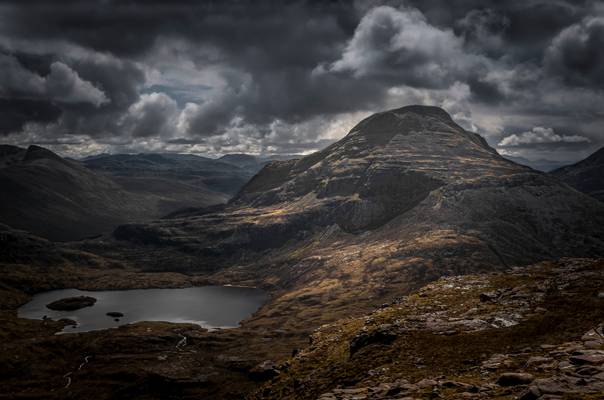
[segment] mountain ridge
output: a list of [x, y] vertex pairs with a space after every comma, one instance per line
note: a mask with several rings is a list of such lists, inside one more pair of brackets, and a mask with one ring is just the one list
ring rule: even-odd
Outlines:
[[32, 145], [25, 149], [16, 146], [4, 145], [0, 148], [0, 184], [3, 190], [0, 200], [0, 222], [19, 229], [24, 229], [36, 234], [56, 241], [77, 240], [110, 232], [120, 224], [159, 217], [166, 213], [192, 204], [180, 199], [185, 197], [197, 200], [197, 204], [210, 205], [225, 202], [227, 197], [204, 188], [170, 183], [170, 193], [161, 193], [152, 187], [158, 181], [151, 179], [138, 181], [139, 187], [124, 187], [119, 180], [93, 171], [79, 162], [65, 159], [43, 147]]
[[585, 159], [574, 164], [558, 168], [550, 173], [576, 189], [604, 202], [604, 146]]

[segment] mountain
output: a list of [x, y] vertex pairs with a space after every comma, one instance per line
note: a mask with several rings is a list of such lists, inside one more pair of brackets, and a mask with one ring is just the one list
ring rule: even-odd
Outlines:
[[223, 194], [223, 200], [235, 194], [263, 165], [252, 156], [238, 155], [233, 160], [246, 157], [251, 159], [251, 163], [241, 165], [234, 162], [213, 159], [194, 155], [166, 153], [128, 154], [102, 155], [87, 158], [83, 160], [84, 165], [93, 170], [105, 173], [113, 178], [127, 189], [136, 192], [143, 190], [161, 194], [172, 192], [172, 186], [177, 182], [184, 185], [201, 188]]
[[286, 155], [257, 156], [238, 153], [240, 154], [232, 153], [234, 154], [227, 154], [219, 158], [219, 161], [228, 163], [243, 168], [248, 168], [257, 172], [268, 163], [272, 161], [282, 161], [301, 158], [303, 156], [294, 154]]
[[567, 256], [601, 256], [604, 252], [604, 205], [572, 189], [554, 177], [517, 164], [502, 157], [478, 135], [464, 130], [441, 108], [422, 106], [409, 106], [375, 114], [357, 124], [346, 137], [323, 150], [300, 159], [269, 163], [251, 179], [225, 208], [215, 212], [199, 212], [145, 224], [132, 224], [119, 227], [113, 234], [119, 240], [143, 244], [151, 259], [165, 258], [163, 265], [180, 265], [191, 271], [212, 274], [216, 278], [254, 282], [282, 289], [281, 295], [274, 298], [271, 308], [275, 314], [304, 315], [305, 320], [320, 323], [409, 291], [426, 282], [444, 275], [500, 270], [511, 266]]
[[26, 149], [13, 146], [3, 145], [0, 149], [0, 185], [2, 192], [0, 199], [0, 222], [16, 228], [23, 229], [53, 240], [75, 240], [112, 231], [118, 224], [155, 218], [179, 208], [195, 205], [209, 205], [227, 201], [225, 195], [211, 191], [204, 187], [197, 187], [176, 182], [170, 185], [170, 190], [156, 190], [155, 186], [161, 186], [156, 179], [138, 180], [138, 186], [131, 184], [126, 187], [122, 186], [119, 179], [114, 180], [96, 172], [76, 162], [67, 160], [46, 149], [33, 145]]
[[258, 158], [254, 156], [246, 154], [228, 154], [223, 156], [218, 159], [219, 161], [234, 165], [243, 168], [252, 168], [258, 171], [264, 166], [265, 162]]
[[557, 169], [551, 173], [561, 180], [580, 191], [590, 195], [604, 202], [604, 147], [603, 147], [585, 159], [577, 163]]
[[558, 168], [559, 168], [565, 164], [559, 161], [544, 159], [530, 160], [523, 157], [504, 155], [503, 157], [510, 160], [522, 165], [528, 166], [537, 170], [544, 172], [549, 172]]

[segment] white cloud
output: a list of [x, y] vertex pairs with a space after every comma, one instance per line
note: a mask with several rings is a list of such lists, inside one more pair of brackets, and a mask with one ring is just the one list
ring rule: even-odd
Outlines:
[[513, 134], [505, 137], [499, 142], [498, 146], [505, 147], [512, 147], [535, 144], [567, 143], [573, 143], [590, 142], [589, 138], [578, 135], [562, 135], [555, 133], [552, 128], [541, 127], [537, 126], [530, 131], [523, 132], [519, 134]]

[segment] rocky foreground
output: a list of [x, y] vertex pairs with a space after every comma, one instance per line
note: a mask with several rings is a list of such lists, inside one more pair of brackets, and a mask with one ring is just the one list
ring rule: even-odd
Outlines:
[[[38, 398], [155, 399], [168, 398], [267, 399], [368, 398], [515, 398], [519, 396], [542, 396], [556, 390], [568, 398], [601, 398], [602, 356], [601, 324], [604, 319], [604, 262], [587, 259], [568, 259], [483, 275], [448, 276], [412, 292], [404, 290], [383, 306], [360, 297], [337, 313], [328, 310], [340, 299], [326, 299], [325, 307], [314, 297], [299, 298], [275, 289], [275, 296], [283, 296], [296, 314], [285, 312], [276, 297], [238, 329], [212, 332], [187, 324], [139, 323], [103, 331], [57, 335], [68, 321], [37, 321], [18, 319], [15, 311], [33, 293], [54, 288], [77, 287], [89, 289], [139, 287], [179, 287], [207, 283], [206, 278], [172, 273], [145, 273], [111, 260], [58, 246], [23, 233], [4, 230], [4, 239], [13, 244], [13, 251], [2, 254], [0, 287], [0, 398]], [[329, 322], [307, 337], [317, 325], [317, 314]], [[345, 313], [350, 317], [332, 322]], [[398, 286], [394, 284], [389, 289], [392, 293]], [[366, 309], [376, 310], [364, 316]]]
[[528, 267], [516, 268], [507, 273], [442, 278], [415, 293], [388, 304], [361, 318], [349, 318], [322, 327], [312, 334], [309, 346], [279, 368], [278, 376], [255, 394], [255, 398], [285, 399], [358, 400], [366, 399], [491, 398], [532, 400], [537, 399], [604, 399], [604, 262], [586, 259], [567, 259], [559, 262], [547, 262]]

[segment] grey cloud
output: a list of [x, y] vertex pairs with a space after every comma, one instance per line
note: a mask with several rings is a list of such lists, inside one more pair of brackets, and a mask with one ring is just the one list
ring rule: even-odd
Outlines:
[[4, 98], [29, 98], [41, 96], [45, 90], [45, 83], [43, 78], [35, 73], [24, 68], [14, 56], [0, 53], [0, 70], [3, 72], [0, 75], [0, 96]]
[[584, 86], [595, 85], [604, 89], [604, 48], [604, 17], [590, 17], [565, 29], [557, 36], [556, 36], [547, 50], [545, 58], [545, 64], [548, 71], [569, 83]]
[[139, 101], [130, 106], [127, 116], [123, 123], [127, 131], [134, 137], [168, 136], [173, 132], [178, 116], [178, 111], [176, 102], [165, 93], [153, 93], [141, 95]]
[[[260, 1], [78, 1], [54, 2], [39, 0], [30, 2], [6, 1], [0, 11], [0, 64], [15, 77], [0, 76], [1, 132], [22, 132], [24, 139], [34, 127], [37, 137], [67, 141], [74, 135], [88, 136], [91, 142], [109, 144], [112, 149], [127, 148], [188, 146], [213, 150], [285, 151], [314, 148], [322, 138], [330, 123], [355, 114], [415, 102], [443, 105], [467, 128], [478, 128], [499, 144], [505, 131], [520, 134], [538, 126], [552, 127], [556, 131], [588, 137], [594, 146], [601, 142], [602, 116], [596, 106], [604, 101], [600, 55], [593, 53], [601, 41], [598, 12], [596, 1], [533, 0], [506, 2], [491, 0], [397, 0], [345, 2], [299, 0], [282, 2]], [[557, 146], [577, 145], [562, 141]]]
[[454, 27], [455, 32], [464, 38], [465, 46], [474, 51], [486, 54], [493, 57], [499, 57], [503, 55], [506, 49], [504, 34], [510, 25], [510, 21], [507, 16], [492, 9], [475, 9], [471, 10], [461, 19], [455, 22]]
[[69, 103], [90, 103], [97, 107], [109, 101], [103, 92], [89, 82], [81, 79], [80, 76], [65, 64], [61, 62], [53, 62], [50, 67], [50, 73], [46, 79], [46, 89], [50, 98]]
[[13, 98], [9, 99], [0, 98], [0, 134], [5, 135], [23, 130], [27, 123], [39, 123], [44, 124], [54, 122], [60, 117], [62, 112], [59, 107], [46, 101], [26, 99], [17, 99]]
[[441, 87], [451, 84], [467, 67], [466, 63], [470, 61], [462, 49], [462, 42], [450, 29], [442, 30], [430, 25], [419, 11], [414, 9], [396, 9], [386, 6], [372, 8], [361, 20], [351, 40], [344, 51], [341, 58], [330, 65], [327, 70], [334, 72], [350, 72], [356, 77], [384, 77], [396, 80], [401, 83], [422, 87]]
[[82, 80], [78, 74], [67, 65], [61, 62], [54, 62], [50, 65], [48, 75], [42, 76], [25, 68], [14, 55], [0, 54], [0, 68], [3, 72], [0, 78], [0, 96], [7, 98], [36, 99], [68, 103], [89, 103], [98, 106], [108, 101], [104, 93], [88, 81]]

